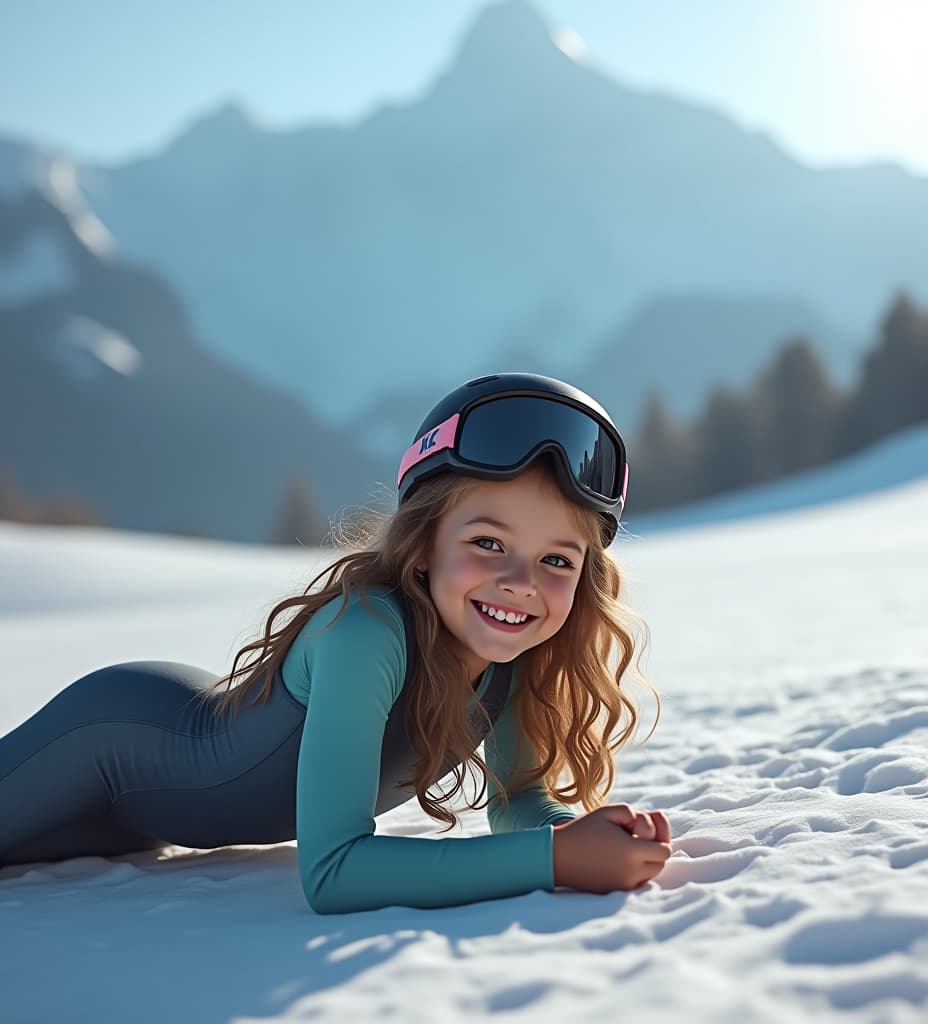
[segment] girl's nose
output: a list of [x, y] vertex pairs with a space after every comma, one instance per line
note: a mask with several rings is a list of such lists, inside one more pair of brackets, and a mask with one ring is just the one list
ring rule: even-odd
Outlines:
[[530, 595], [535, 593], [536, 585], [532, 566], [523, 560], [512, 560], [504, 568], [500, 574], [499, 583], [500, 588], [509, 592]]

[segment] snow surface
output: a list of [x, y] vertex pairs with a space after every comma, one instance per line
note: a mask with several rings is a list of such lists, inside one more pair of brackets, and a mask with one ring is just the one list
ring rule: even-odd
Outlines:
[[[663, 717], [651, 741], [624, 749], [611, 799], [670, 814], [675, 853], [657, 880], [639, 891], [599, 896], [564, 890], [432, 911], [396, 907], [355, 915], [315, 916], [303, 901], [294, 844], [92, 858], [0, 869], [0, 1018], [7, 1024], [58, 1021], [212, 1022], [284, 1020], [450, 1022], [488, 1016], [524, 1021], [751, 1022], [842, 1021], [905, 1024], [928, 1021], [928, 589], [928, 478], [836, 504], [623, 541], [614, 549], [629, 578], [630, 599], [652, 626], [652, 648], [646, 669], [664, 697]], [[0, 734], [13, 727], [73, 679], [102, 664], [134, 659], [176, 659], [222, 671], [278, 598], [301, 588], [325, 559], [321, 554], [85, 530], [41, 529], [0, 524]], [[399, 835], [438, 833], [414, 802], [378, 819], [378, 831]], [[466, 812], [463, 833], [487, 833], [485, 813]], [[654, 706], [642, 691], [642, 715], [649, 726]]]
[[58, 338], [58, 347], [52, 351], [78, 380], [86, 381], [97, 378], [104, 367], [123, 376], [132, 376], [138, 373], [143, 361], [142, 353], [124, 334], [107, 327], [89, 317], [70, 315], [63, 325]]

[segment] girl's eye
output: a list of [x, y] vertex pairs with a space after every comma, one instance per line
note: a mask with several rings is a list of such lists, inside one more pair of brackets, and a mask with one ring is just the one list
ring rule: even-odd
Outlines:
[[[471, 542], [479, 546], [484, 550], [492, 550], [492, 545], [495, 544], [501, 546], [495, 538], [485, 537], [478, 537]], [[573, 569], [573, 564], [563, 556], [554, 554], [544, 558], [557, 559], [562, 563], [554, 566], [556, 568], [566, 568]], [[482, 542], [487, 542], [491, 547], [484, 547]]]

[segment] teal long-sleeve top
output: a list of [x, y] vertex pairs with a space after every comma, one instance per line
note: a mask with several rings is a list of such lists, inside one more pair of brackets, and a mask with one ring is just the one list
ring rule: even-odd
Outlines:
[[[553, 825], [575, 817], [570, 808], [552, 799], [540, 781], [512, 796], [507, 807], [492, 799], [488, 812], [492, 835], [433, 839], [375, 835], [374, 810], [378, 795], [382, 739], [387, 718], [403, 687], [406, 669], [405, 631], [402, 614], [385, 587], [370, 587], [365, 592], [367, 608], [353, 590], [345, 611], [329, 629], [343, 600], [339, 596], [318, 609], [293, 642], [282, 667], [282, 680], [290, 694], [308, 708], [299, 753], [297, 788], [297, 844], [302, 887], [310, 907], [318, 913], [340, 913], [398, 905], [426, 908], [448, 906], [554, 888]], [[535, 752], [524, 735], [518, 764], [519, 731], [513, 703], [518, 687], [517, 665], [506, 704], [484, 744], [485, 759], [506, 788], [514, 773], [530, 765]], [[474, 699], [478, 700], [489, 685], [492, 663], [481, 677]], [[497, 787], [488, 779], [488, 794], [493, 798]]]

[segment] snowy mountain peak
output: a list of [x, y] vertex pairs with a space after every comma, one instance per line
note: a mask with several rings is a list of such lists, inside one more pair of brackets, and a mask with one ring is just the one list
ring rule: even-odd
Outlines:
[[234, 146], [240, 146], [243, 142], [249, 142], [262, 131], [257, 116], [241, 103], [230, 101], [194, 120], [176, 142], [175, 147], [193, 143], [206, 149], [222, 150]]
[[67, 217], [73, 231], [85, 248], [101, 258], [113, 252], [115, 244], [110, 232], [89, 207], [79, 186], [79, 170], [74, 160], [54, 154], [43, 161], [42, 171], [36, 182], [38, 190]]
[[32, 192], [37, 192], [68, 219], [75, 235], [82, 245], [98, 256], [102, 256], [113, 251], [114, 243], [108, 230], [90, 209], [81, 190], [80, 183], [81, 169], [75, 160], [62, 153], [26, 145], [11, 141], [0, 141], [0, 200], [18, 200]]
[[477, 69], [484, 75], [490, 69], [510, 75], [514, 68], [528, 69], [564, 55], [552, 39], [552, 29], [529, 3], [519, 0], [505, 0], [486, 8], [478, 15], [459, 48], [455, 63], [456, 70]]

